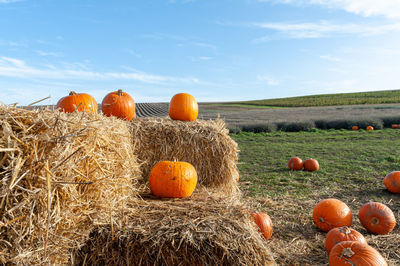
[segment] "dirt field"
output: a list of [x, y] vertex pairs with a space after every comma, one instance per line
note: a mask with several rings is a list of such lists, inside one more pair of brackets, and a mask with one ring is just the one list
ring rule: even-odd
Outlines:
[[363, 118], [382, 118], [400, 115], [400, 103], [396, 104], [362, 105], [339, 106], [319, 107], [274, 108], [261, 108], [233, 107], [214, 104], [199, 104], [199, 118], [204, 119], [214, 119], [219, 115], [229, 126], [238, 125], [245, 125], [251, 123], [291, 122], [307, 121], [312, 120], [325, 120]]

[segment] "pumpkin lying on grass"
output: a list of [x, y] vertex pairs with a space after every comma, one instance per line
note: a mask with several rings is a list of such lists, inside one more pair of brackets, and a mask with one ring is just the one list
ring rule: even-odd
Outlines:
[[311, 171], [311, 172], [319, 170], [319, 164], [317, 160], [311, 158], [304, 161], [304, 169], [307, 171]]
[[294, 157], [290, 158], [290, 159], [288, 163], [288, 167], [292, 170], [301, 170], [303, 167], [303, 162], [301, 158], [297, 157]]
[[384, 180], [384, 184], [387, 189], [391, 192], [394, 193], [399, 193], [400, 195], [400, 171], [393, 171], [385, 176]]

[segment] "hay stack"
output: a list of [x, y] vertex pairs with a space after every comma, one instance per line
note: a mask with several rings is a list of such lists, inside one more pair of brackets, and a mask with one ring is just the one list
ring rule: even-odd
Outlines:
[[197, 170], [199, 184], [211, 188], [217, 188], [221, 193], [230, 194], [237, 191], [237, 183], [235, 180], [240, 176], [237, 167], [238, 155], [237, 157], [238, 149], [237, 144], [231, 139], [223, 121], [219, 119], [212, 121], [199, 120], [192, 122], [188, 122], [173, 120], [166, 118], [143, 118], [133, 120], [131, 124], [134, 152], [141, 163], [141, 170], [143, 174], [143, 178], [142, 182], [147, 183], [149, 174], [153, 166], [158, 162], [162, 160], [172, 160], [185, 161], [191, 163]]
[[99, 226], [90, 234], [90, 238], [83, 248], [76, 251], [72, 263], [76, 265], [275, 265], [274, 260], [264, 240], [250, 217], [248, 210], [235, 199], [215, 196], [198, 192], [189, 199], [162, 200], [147, 198], [143, 200], [132, 200], [124, 218], [119, 219], [113, 226]]
[[60, 264], [67, 263], [69, 258], [68, 249], [85, 241], [94, 224], [107, 224], [117, 214], [125, 208], [126, 199], [135, 193], [132, 183], [139, 175], [138, 168], [133, 156], [128, 123], [99, 115], [91, 115], [84, 113], [67, 114], [47, 109], [29, 111], [12, 107], [0, 106], [0, 255], [0, 262], [4, 263], [45, 264], [43, 263]]

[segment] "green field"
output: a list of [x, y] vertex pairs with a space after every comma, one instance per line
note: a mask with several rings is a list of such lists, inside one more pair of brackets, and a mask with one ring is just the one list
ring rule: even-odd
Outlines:
[[228, 105], [263, 106], [286, 107], [301, 107], [322, 106], [345, 105], [368, 104], [400, 103], [400, 90], [388, 90], [386, 91], [363, 92], [357, 93], [327, 94], [285, 98], [271, 99], [248, 101], [238, 102], [222, 103]]
[[[398, 225], [389, 236], [373, 236], [367, 233], [361, 226], [357, 217], [358, 209], [365, 203], [369, 201], [377, 201], [388, 205], [399, 220], [400, 208], [400, 196], [388, 192], [383, 185], [383, 179], [387, 173], [396, 170], [400, 170], [400, 154], [398, 150], [400, 143], [400, 130], [387, 129], [368, 132], [363, 130], [359, 131], [339, 130], [317, 130], [313, 132], [301, 132], [293, 133], [285, 132], [232, 134], [232, 138], [238, 142], [241, 151], [239, 155], [240, 185], [242, 190], [254, 207], [269, 213], [274, 223], [275, 232], [271, 247], [277, 256], [278, 263], [288, 265], [326, 265], [328, 258], [324, 250], [324, 240], [325, 234], [316, 229], [312, 222], [311, 216], [314, 205], [320, 200], [325, 198], [334, 197], [344, 201], [352, 209], [354, 227], [366, 236], [369, 243], [376, 248], [392, 263], [400, 261], [400, 251], [396, 243], [400, 240], [400, 231]], [[289, 157], [298, 156], [304, 160], [308, 158], [318, 159], [320, 166], [320, 170], [314, 173], [302, 171], [289, 171], [287, 164]]]

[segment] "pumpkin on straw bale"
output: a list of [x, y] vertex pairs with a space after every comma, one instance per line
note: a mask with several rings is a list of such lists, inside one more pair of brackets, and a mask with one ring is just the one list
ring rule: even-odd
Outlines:
[[143, 178], [142, 182], [147, 184], [150, 171], [159, 161], [184, 161], [193, 165], [198, 174], [198, 184], [213, 189], [217, 189], [221, 194], [230, 195], [238, 192], [237, 180], [240, 175], [237, 168], [238, 156], [238, 150], [237, 143], [230, 138], [228, 130], [222, 120], [218, 119], [213, 121], [197, 120], [192, 122], [173, 120], [166, 118], [143, 118], [131, 121], [132, 140], [134, 151], [140, 163]]
[[113, 216], [125, 209], [126, 199], [137, 193], [132, 183], [139, 175], [139, 170], [132, 152], [133, 151], [127, 122], [113, 118], [108, 118], [101, 115], [76, 112], [69, 114], [50, 109], [30, 110], [0, 105], [0, 228], [0, 263], [47, 264], [65, 264], [70, 260], [69, 248], [85, 241], [94, 224], [108, 224]]

